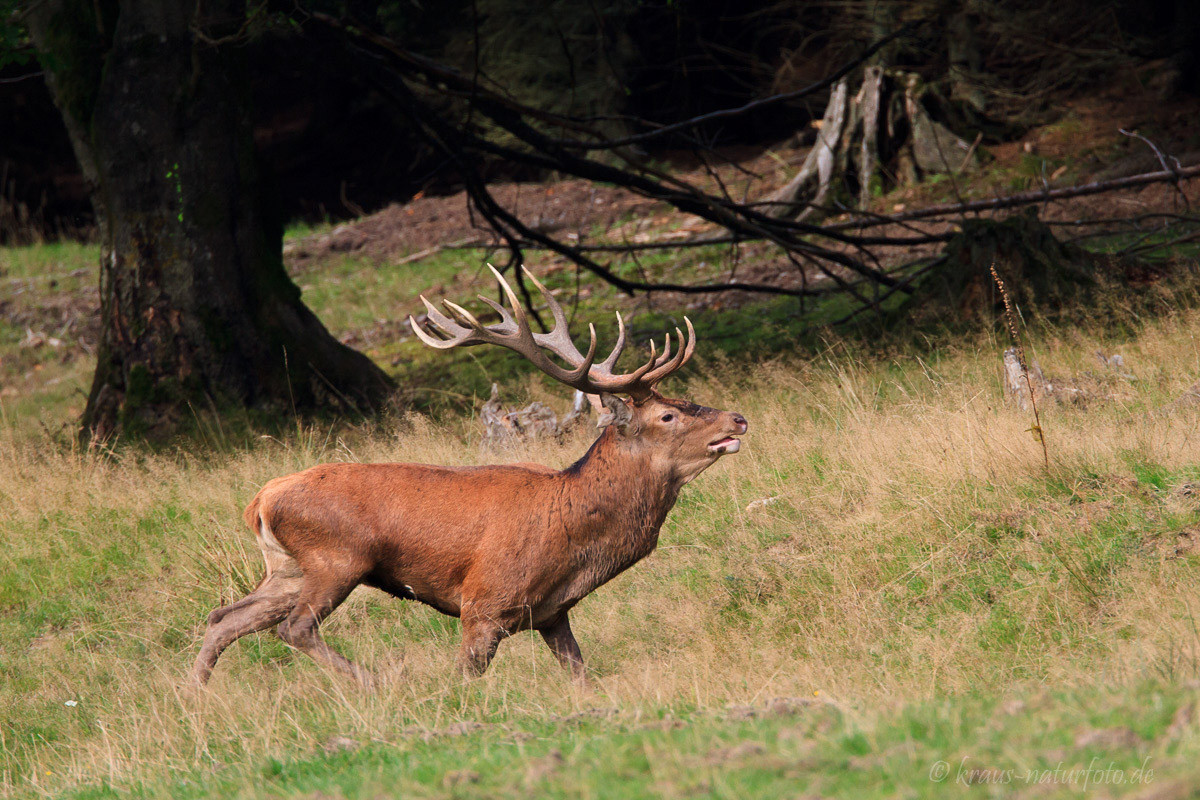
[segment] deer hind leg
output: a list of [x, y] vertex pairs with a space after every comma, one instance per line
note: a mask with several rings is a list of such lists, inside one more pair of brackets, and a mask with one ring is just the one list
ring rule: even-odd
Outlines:
[[319, 628], [321, 621], [346, 599], [359, 582], [359, 577], [347, 578], [338, 574], [309, 572], [305, 575], [303, 588], [294, 606], [277, 629], [278, 635], [289, 645], [305, 653], [319, 663], [350, 676], [367, 686], [373, 685], [373, 677], [371, 672], [341, 655], [326, 643], [320, 635]]
[[226, 617], [230, 614], [248, 605], [255, 603], [258, 599], [257, 594], [258, 590], [266, 584], [265, 578], [249, 595], [229, 605], [217, 608], [208, 615], [207, 623], [210, 627], [218, 624]]
[[236, 640], [248, 634], [275, 626], [290, 613], [299, 595], [301, 587], [297, 574], [289, 577], [285, 572], [276, 572], [270, 575], [252, 592], [244, 598], [230, 605], [217, 609], [210, 614], [203, 644], [192, 669], [191, 677], [196, 684], [203, 685], [207, 682], [221, 653]]

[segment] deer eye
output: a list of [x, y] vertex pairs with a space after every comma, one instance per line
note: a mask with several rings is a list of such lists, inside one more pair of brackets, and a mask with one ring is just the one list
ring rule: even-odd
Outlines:
[[668, 414], [663, 415], [661, 419], [662, 422], [669, 422], [674, 419], [674, 415], [670, 413], [666, 413]]

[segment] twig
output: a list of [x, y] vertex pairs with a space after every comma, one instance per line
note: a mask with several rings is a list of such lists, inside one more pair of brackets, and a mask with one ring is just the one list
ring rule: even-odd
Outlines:
[[1171, 154], [1169, 163], [1168, 158], [1153, 141], [1139, 133], [1127, 131], [1121, 127], [1118, 132], [1128, 137], [1136, 138], [1142, 141], [1153, 150], [1163, 170], [1172, 172], [1176, 177], [1174, 184], [1176, 192], [1183, 200], [1186, 207], [1191, 208], [1187, 197], [1178, 186], [1180, 180], [1179, 176], [1182, 166], [1178, 158]]
[[983, 133], [979, 132], [967, 151], [963, 159], [958, 168], [957, 172], [961, 173], [967, 168], [974, 153], [978, 146], [981, 142], [983, 137]]
[[1118, 128], [1119, 132], [1127, 137], [1139, 139], [1152, 149], [1164, 171], [1170, 171], [1178, 175], [1182, 166], [1177, 158], [1173, 156], [1170, 157], [1173, 164], [1168, 162], [1167, 157], [1150, 139], [1135, 131], [1128, 131], [1123, 128]]
[[1200, 164], [1179, 169], [1148, 173], [1068, 187], [1030, 192], [963, 203], [938, 204], [902, 214], [892, 215], [875, 215], [869, 220], [854, 220], [826, 225], [827, 230], [859, 230], [893, 223], [980, 211], [998, 210], [1036, 204], [1049, 201], [1096, 194], [1164, 182], [1173, 182], [1200, 177]]

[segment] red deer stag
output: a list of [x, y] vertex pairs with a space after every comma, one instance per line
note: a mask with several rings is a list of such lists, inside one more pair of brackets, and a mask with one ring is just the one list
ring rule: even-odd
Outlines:
[[603, 432], [581, 459], [562, 471], [532, 464], [452, 468], [414, 464], [326, 464], [268, 482], [250, 503], [243, 516], [255, 534], [266, 563], [266, 576], [249, 596], [209, 614], [207, 632], [191, 676], [205, 684], [221, 652], [239, 637], [275, 626], [281, 639], [323, 664], [370, 683], [370, 673], [334, 651], [321, 638], [318, 625], [360, 584], [376, 587], [396, 597], [418, 600], [463, 621], [459, 667], [470, 675], [484, 672], [503, 637], [531, 628], [539, 632], [561, 664], [582, 678], [583, 662], [567, 613], [584, 597], [649, 554], [657, 544], [659, 531], [681, 488], [723, 455], [737, 452], [748, 422], [740, 415], [660, 396], [653, 387], [692, 357], [696, 340], [690, 320], [673, 356], [669, 334], [663, 351], [629, 374], [614, 373], [627, 336], [618, 312], [618, 339], [611, 355], [597, 364], [595, 327], [585, 356], [572, 344], [563, 310], [546, 289], [529, 275], [548, 302], [556, 324], [549, 333], [533, 333], [520, 303], [500, 274], [493, 269], [512, 310], [483, 297], [503, 321], [485, 326], [462, 307], [443, 300], [448, 317], [423, 298], [430, 320], [446, 337], [431, 334], [410, 317], [412, 328], [424, 343], [440, 350], [483, 343], [514, 349], [555, 380], [601, 398]]

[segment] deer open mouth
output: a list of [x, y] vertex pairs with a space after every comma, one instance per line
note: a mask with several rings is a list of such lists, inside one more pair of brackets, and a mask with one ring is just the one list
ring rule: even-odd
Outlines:
[[708, 447], [709, 452], [720, 454], [729, 454], [738, 452], [740, 448], [740, 440], [733, 437], [725, 437], [709, 444]]

